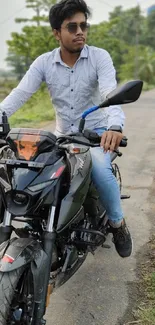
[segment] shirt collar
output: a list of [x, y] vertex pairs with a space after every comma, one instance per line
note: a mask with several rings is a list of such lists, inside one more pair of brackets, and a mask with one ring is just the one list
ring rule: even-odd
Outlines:
[[61, 65], [63, 61], [62, 61], [60, 53], [60, 48], [58, 48], [55, 50], [54, 63], [61, 63]]
[[86, 44], [81, 52], [79, 59], [82, 58], [88, 58], [88, 49]]
[[[60, 48], [57, 48], [55, 54], [54, 59], [54, 63], [59, 63], [64, 65], [64, 63], [61, 58], [60, 52]], [[86, 45], [85, 45], [82, 51], [81, 52], [80, 56], [78, 60], [80, 60], [82, 58], [88, 58], [88, 49]]]

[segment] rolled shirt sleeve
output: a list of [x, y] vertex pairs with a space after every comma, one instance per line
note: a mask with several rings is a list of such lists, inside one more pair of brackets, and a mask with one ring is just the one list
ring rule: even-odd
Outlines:
[[[97, 67], [97, 72], [99, 87], [100, 92], [102, 100], [105, 100], [106, 96], [113, 90], [117, 87], [116, 74], [116, 72], [111, 57], [108, 52], [102, 49], [101, 48], [98, 52]], [[107, 123], [107, 128], [109, 128], [113, 125], [118, 125], [122, 127], [123, 129], [125, 120], [125, 115], [120, 105], [115, 105], [105, 108], [105, 111], [107, 115], [108, 125]]]

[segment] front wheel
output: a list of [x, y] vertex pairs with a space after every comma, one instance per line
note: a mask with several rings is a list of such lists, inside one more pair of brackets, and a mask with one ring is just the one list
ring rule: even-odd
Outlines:
[[33, 307], [34, 303], [33, 299], [34, 295], [33, 286], [33, 280], [32, 275], [29, 269], [24, 270], [23, 268], [22, 268], [6, 273], [0, 273], [0, 325], [31, 325], [31, 323], [33, 312]]

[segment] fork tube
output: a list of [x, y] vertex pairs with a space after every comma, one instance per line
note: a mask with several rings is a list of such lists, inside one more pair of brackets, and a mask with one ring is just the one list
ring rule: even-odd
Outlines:
[[6, 210], [5, 210], [4, 215], [3, 224], [4, 228], [6, 226], [11, 226], [11, 213]]
[[55, 206], [52, 206], [49, 213], [48, 217], [47, 226], [46, 230], [43, 235], [43, 247], [47, 257], [44, 263], [43, 267], [45, 271], [44, 274], [44, 278], [40, 279], [42, 283], [41, 288], [42, 286], [42, 302], [39, 307], [39, 309], [37, 305], [34, 311], [34, 320], [33, 325], [38, 325], [43, 324], [43, 317], [46, 311], [46, 303], [48, 288], [50, 276], [52, 260], [53, 247], [54, 247], [56, 237], [56, 233], [54, 229], [55, 210], [56, 210]]
[[12, 232], [12, 228], [13, 229], [11, 225], [11, 213], [6, 210], [5, 209], [3, 223], [0, 227], [0, 244], [1, 244], [5, 241], [9, 240]]

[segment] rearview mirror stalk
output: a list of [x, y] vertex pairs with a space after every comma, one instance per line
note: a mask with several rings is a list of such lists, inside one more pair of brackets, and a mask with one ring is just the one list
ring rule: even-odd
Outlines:
[[81, 134], [83, 130], [85, 125], [85, 118], [81, 118], [79, 125], [79, 131]]

